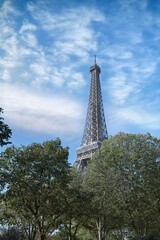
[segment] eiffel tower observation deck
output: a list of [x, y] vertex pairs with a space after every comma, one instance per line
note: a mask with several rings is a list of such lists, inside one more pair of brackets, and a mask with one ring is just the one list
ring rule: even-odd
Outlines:
[[108, 138], [108, 136], [105, 119], [103, 105], [101, 90], [100, 78], [99, 76], [101, 71], [99, 66], [97, 65], [96, 60], [96, 55], [95, 58], [94, 65], [90, 67], [91, 79], [90, 90], [88, 107], [85, 126], [83, 136], [80, 147], [76, 149], [76, 160], [74, 164], [74, 166], [78, 169], [84, 169], [87, 165], [88, 161], [92, 158], [93, 153], [99, 148], [102, 142]]

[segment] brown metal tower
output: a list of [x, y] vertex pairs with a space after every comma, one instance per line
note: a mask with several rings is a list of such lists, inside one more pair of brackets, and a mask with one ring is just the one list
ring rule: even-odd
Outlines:
[[92, 155], [95, 151], [95, 150], [99, 148], [101, 144], [101, 142], [108, 138], [107, 130], [106, 125], [103, 106], [102, 96], [101, 91], [100, 78], [99, 76], [101, 71], [99, 66], [96, 63], [96, 58], [95, 56], [95, 61], [93, 66], [90, 67], [91, 79], [90, 92], [89, 96], [89, 100], [87, 114], [85, 126], [82, 140], [80, 148], [77, 148], [76, 151], [77, 156], [74, 165], [77, 169], [82, 169], [87, 166], [87, 162], [91, 159]]

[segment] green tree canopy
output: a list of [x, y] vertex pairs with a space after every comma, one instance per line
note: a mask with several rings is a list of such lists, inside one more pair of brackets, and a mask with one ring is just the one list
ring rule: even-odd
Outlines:
[[60, 218], [66, 209], [65, 193], [68, 185], [70, 168], [68, 161], [68, 148], [63, 148], [59, 139], [52, 141], [47, 141], [41, 144], [34, 143], [26, 147], [15, 148], [14, 146], [6, 149], [2, 156], [1, 163], [0, 178], [4, 185], [3, 192], [6, 210], [5, 214], [10, 217], [12, 225], [14, 223], [22, 227], [30, 240], [35, 240], [39, 235], [39, 239], [44, 240], [48, 235], [56, 229], [60, 223]]
[[82, 184], [84, 177], [83, 179], [83, 174], [80, 173], [82, 172], [78, 172], [73, 168], [72, 167], [71, 176], [71, 180], [68, 186], [68, 194], [66, 194], [66, 201], [68, 206], [65, 213], [62, 215], [63, 228], [61, 228], [61, 233], [64, 233], [65, 237], [64, 240], [67, 239], [72, 240], [76, 240], [80, 239], [76, 236], [79, 234], [79, 231], [83, 225], [87, 222], [88, 222], [90, 215], [89, 216], [90, 207], [89, 209], [91, 196], [89, 192], [84, 189]]
[[88, 190], [94, 194], [91, 206], [92, 206], [92, 222], [97, 226], [99, 239], [106, 239], [111, 235], [117, 237], [118, 235], [121, 240], [127, 233], [138, 237], [142, 236], [153, 235], [159, 233], [160, 225], [160, 140], [148, 134], [131, 134], [119, 133], [105, 141], [100, 149], [91, 160], [87, 171], [85, 183]]
[[4, 123], [4, 119], [5, 118], [1, 117], [2, 112], [3, 114], [3, 110], [4, 109], [0, 108], [0, 145], [1, 147], [10, 143], [12, 143], [8, 141], [9, 139], [10, 137], [11, 139], [12, 132], [8, 125]]

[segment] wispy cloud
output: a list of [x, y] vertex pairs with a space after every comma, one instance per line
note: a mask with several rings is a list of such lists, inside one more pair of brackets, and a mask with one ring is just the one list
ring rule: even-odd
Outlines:
[[[37, 131], [42, 133], [57, 134], [69, 136], [70, 135], [79, 133], [80, 122], [82, 111], [81, 105], [76, 101], [66, 96], [54, 94], [53, 96], [49, 95], [48, 96], [41, 94], [33, 92], [29, 92], [29, 89], [24, 88], [17, 86], [5, 83], [0, 83], [1, 94], [0, 97], [1, 106], [6, 109], [5, 114], [7, 121], [13, 124], [14, 121], [14, 127], [18, 127], [22, 129], [27, 129], [31, 131]], [[6, 93], [7, 95], [7, 102], [6, 99]]]
[[[23, 128], [39, 131], [40, 127], [46, 124], [49, 127], [43, 127], [44, 131], [50, 131], [48, 129], [55, 131], [65, 132], [73, 126], [73, 132], [77, 132], [79, 121], [81, 117], [85, 118], [79, 102], [84, 106], [84, 95], [88, 97], [89, 79], [89, 72], [86, 76], [93, 55], [97, 54], [98, 63], [102, 70], [102, 79], [105, 92], [105, 98], [109, 102], [111, 115], [116, 113], [113, 123], [113, 125], [117, 125], [117, 120], [125, 124], [132, 122], [133, 124], [143, 128], [142, 121], [146, 122], [146, 126], [153, 128], [159, 128], [158, 121], [160, 121], [160, 116], [156, 113], [160, 103], [159, 92], [159, 67], [160, 59], [159, 55], [160, 23], [158, 11], [153, 11], [150, 7], [150, 1], [126, 0], [105, 1], [101, 6], [97, 1], [98, 8], [96, 8], [96, 1], [90, 6], [88, 1], [82, 3], [74, 1], [73, 5], [68, 3], [60, 6], [59, 2], [41, 1], [26, 1], [23, 5], [23, 9], [11, 0], [6, 0], [1, 4], [0, 19], [0, 27], [1, 31], [0, 44], [0, 80], [4, 91], [2, 96], [4, 106], [10, 119]], [[54, 108], [54, 112], [47, 110], [46, 117], [43, 117], [37, 106], [41, 106], [41, 110]], [[65, 102], [69, 108], [68, 112], [71, 116], [63, 114]], [[5, 94], [8, 96], [6, 85], [9, 90], [9, 101], [5, 99]], [[30, 119], [31, 116], [37, 123], [32, 126]], [[54, 98], [46, 96], [48, 92], [54, 94]], [[38, 91], [44, 93], [45, 97], [40, 97]], [[58, 103], [56, 97], [60, 100], [59, 95], [63, 101]], [[21, 100], [23, 97], [21, 91], [27, 100]], [[13, 118], [11, 118], [10, 112], [14, 113]], [[29, 104], [29, 98], [34, 103]], [[62, 111], [58, 112], [56, 105]], [[21, 102], [24, 102], [24, 111]], [[66, 128], [63, 120], [66, 119]], [[72, 100], [75, 105], [71, 105]], [[31, 92], [29, 95], [28, 88]], [[54, 127], [52, 124], [55, 120]]]
[[9, 15], [11, 15], [16, 16], [22, 14], [15, 8], [14, 8], [11, 2], [12, 1], [6, 0], [5, 0], [2, 5], [1, 9], [2, 11], [1, 12], [1, 16], [5, 17], [9, 17]]
[[132, 125], [132, 132], [134, 128], [141, 130], [151, 131], [159, 128], [160, 116], [158, 112], [160, 102], [159, 93], [160, 84], [159, 83], [159, 66], [160, 62], [159, 53], [159, 40], [160, 23], [158, 15], [158, 4], [153, 4], [149, 1], [139, 1], [135, 0], [131, 1], [126, 0], [122, 1], [117, 0], [116, 2], [109, 4], [110, 7], [107, 11], [107, 3], [106, 8], [108, 20], [103, 29], [103, 37], [102, 46], [99, 47], [104, 68], [101, 70], [105, 71], [103, 75], [106, 81], [106, 93], [110, 103], [108, 120], [110, 125], [112, 121], [113, 127], [118, 124], [119, 128], [123, 125], [123, 130], [128, 124]]
[[56, 38], [56, 41], [54, 41], [53, 46], [55, 49], [55, 53], [58, 50], [59, 53], [63, 55], [74, 55], [80, 57], [88, 57], [89, 51], [97, 51], [97, 41], [96, 36], [98, 36], [98, 32], [92, 28], [92, 22], [105, 22], [105, 16], [96, 9], [82, 6], [75, 8], [62, 9], [61, 12], [57, 12], [49, 11], [44, 4], [42, 8], [42, 3], [38, 4], [28, 3], [28, 9], [31, 14], [35, 20], [39, 23], [41, 27], [53, 37], [53, 39]]
[[[18, 23], [18, 25], [14, 17], [20, 15], [20, 12], [12, 5], [10, 1], [5, 1], [2, 7], [1, 21], [2, 37], [3, 41], [0, 45], [1, 50], [4, 56], [0, 58], [0, 70], [3, 81], [20, 81], [35, 86], [45, 85], [49, 83], [55, 87], [61, 87], [63, 86], [71, 90], [71, 88], [75, 89], [85, 85], [85, 81], [82, 74], [78, 69], [78, 65], [80, 62], [88, 61], [90, 51], [96, 51], [97, 47], [96, 31], [92, 27], [92, 22], [97, 21], [101, 22], [105, 19], [103, 14], [96, 10], [83, 7], [72, 9], [63, 9], [60, 13], [52, 12], [41, 1], [34, 4], [30, 2], [27, 4], [28, 14], [32, 15], [36, 22], [35, 26], [25, 14], [22, 19], [22, 13]], [[42, 38], [36, 38], [40, 31], [43, 36], [48, 38], [47, 43], [42, 41]], [[74, 56], [78, 57], [80, 61], [74, 62], [70, 58]], [[19, 74], [17, 77], [17, 71]]]
[[126, 108], [121, 108], [117, 114], [118, 115], [116, 116], [121, 118], [121, 121], [129, 122], [130, 123], [141, 126], [142, 129], [150, 129], [155, 130], [160, 128], [160, 124], [159, 120], [160, 118], [160, 114], [158, 113], [154, 114], [156, 113], [148, 111], [147, 110], [144, 105], [144, 108], [140, 108], [143, 106], [133, 106]]
[[[5, 113], [8, 121], [16, 127], [40, 132], [69, 135], [79, 133], [80, 121], [82, 115], [82, 107], [75, 98], [67, 97], [67, 91], [72, 91], [83, 87], [86, 83], [83, 74], [78, 69], [78, 63], [82, 64], [83, 62], [88, 61], [89, 55], [89, 51], [96, 50], [97, 46], [97, 41], [95, 36], [96, 32], [91, 26], [93, 21], [104, 21], [104, 16], [97, 10], [84, 7], [77, 9], [64, 9], [61, 13], [52, 12], [46, 7], [42, 8], [43, 2], [31, 3], [27, 5], [28, 11], [27, 15], [23, 15], [14, 5], [12, 1], [6, 0], [2, 5], [0, 16], [1, 27], [0, 50], [0, 71], [1, 77], [0, 81], [1, 95], [0, 97], [1, 105], [5, 109]], [[51, 87], [57, 91], [53, 90], [55, 96], [41, 96], [36, 92], [38, 88], [40, 92]], [[78, 58], [77, 63], [70, 59], [74, 56]], [[39, 34], [43, 35], [47, 42], [43, 41]], [[31, 20], [31, 16], [35, 19], [34, 24]]]

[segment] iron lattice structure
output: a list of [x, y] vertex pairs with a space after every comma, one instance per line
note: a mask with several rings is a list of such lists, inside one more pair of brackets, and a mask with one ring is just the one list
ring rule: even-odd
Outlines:
[[90, 90], [88, 107], [86, 121], [82, 140], [80, 148], [76, 148], [77, 157], [74, 166], [79, 169], [79, 168], [83, 169], [87, 164], [88, 160], [90, 160], [92, 156], [96, 149], [100, 147], [102, 141], [103, 141], [108, 138], [107, 130], [106, 125], [103, 106], [102, 96], [101, 91], [100, 78], [99, 76], [101, 71], [99, 66], [96, 63], [96, 58], [95, 60], [95, 64], [90, 68], [91, 78], [91, 83]]

